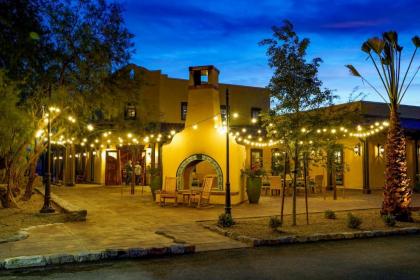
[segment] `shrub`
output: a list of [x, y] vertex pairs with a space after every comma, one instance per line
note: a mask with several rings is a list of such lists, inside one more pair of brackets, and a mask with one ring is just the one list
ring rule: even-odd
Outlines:
[[277, 231], [279, 227], [283, 226], [282, 225], [282, 222], [280, 220], [277, 216], [272, 216], [271, 218], [270, 216], [269, 222], [269, 226], [273, 231]]
[[386, 214], [388, 215], [383, 215], [382, 218], [385, 224], [386, 225], [390, 227], [394, 227], [396, 225], [396, 221], [395, 216], [394, 216], [390, 214]]
[[352, 228], [350, 229], [355, 229], [360, 228], [358, 227], [362, 224], [362, 220], [361, 218], [356, 216], [351, 213], [348, 213], [347, 218], [347, 227]]
[[235, 223], [231, 215], [224, 213], [222, 214], [220, 214], [218, 220], [218, 225], [222, 227], [230, 227], [235, 224]]
[[328, 219], [336, 219], [336, 215], [335, 212], [329, 209], [325, 211], [324, 214], [325, 218]]

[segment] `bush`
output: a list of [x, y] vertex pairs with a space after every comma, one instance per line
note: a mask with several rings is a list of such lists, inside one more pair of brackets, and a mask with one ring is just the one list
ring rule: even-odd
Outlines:
[[348, 213], [347, 218], [347, 227], [352, 228], [350, 229], [355, 229], [359, 228], [359, 227], [362, 223], [362, 219], [356, 216], [351, 213]]
[[324, 217], [327, 219], [336, 219], [336, 216], [335, 212], [329, 209], [324, 212]]
[[218, 220], [218, 225], [222, 227], [230, 227], [235, 224], [235, 223], [231, 215], [224, 213], [222, 214], [220, 214]]
[[273, 231], [277, 231], [280, 226], [281, 228], [282, 224], [282, 223], [278, 217], [275, 216], [271, 216], [273, 217], [270, 217], [269, 222], [269, 226]]
[[385, 224], [386, 225], [390, 227], [394, 227], [396, 225], [396, 221], [395, 216], [394, 216], [390, 214], [386, 214], [388, 215], [383, 215], [382, 218]]

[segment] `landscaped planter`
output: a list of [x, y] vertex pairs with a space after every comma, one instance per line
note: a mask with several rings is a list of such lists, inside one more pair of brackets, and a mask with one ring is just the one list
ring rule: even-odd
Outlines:
[[259, 202], [259, 199], [261, 194], [262, 178], [260, 177], [248, 177], [247, 179], [246, 190], [249, 202], [250, 203], [255, 204]]

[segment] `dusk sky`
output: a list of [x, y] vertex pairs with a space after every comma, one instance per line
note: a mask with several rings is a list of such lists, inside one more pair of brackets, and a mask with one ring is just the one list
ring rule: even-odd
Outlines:
[[[308, 58], [319, 57], [324, 61], [320, 69], [320, 77], [325, 86], [336, 91], [340, 98], [337, 102], [346, 102], [351, 92], [355, 89], [366, 94], [365, 100], [381, 101], [370, 88], [364, 86], [360, 79], [351, 76], [343, 65], [352, 64], [374, 84], [378, 81], [372, 65], [366, 61], [366, 55], [360, 51], [361, 43], [371, 36], [378, 36], [384, 31], [395, 30], [399, 32], [400, 42], [404, 47], [405, 67], [414, 49], [410, 39], [415, 35], [420, 35], [420, 0], [384, 0], [380, 1], [362, 0], [264, 0], [215, 1], [186, 0], [180, 1], [152, 0], [121, 0], [125, 10], [125, 19], [130, 31], [136, 36], [134, 40], [136, 52], [133, 56], [132, 62], [152, 70], [160, 70], [171, 77], [188, 78], [188, 66], [213, 64], [221, 71], [220, 82], [265, 87], [268, 83], [273, 71], [268, 67], [265, 47], [258, 46], [258, 42], [265, 38], [271, 37], [271, 26], [280, 25], [284, 19], [288, 19], [293, 23], [300, 38], [308, 37], [311, 41]], [[420, 77], [418, 74], [403, 103], [420, 106]], [[420, 53], [418, 53], [413, 66], [419, 67]]]

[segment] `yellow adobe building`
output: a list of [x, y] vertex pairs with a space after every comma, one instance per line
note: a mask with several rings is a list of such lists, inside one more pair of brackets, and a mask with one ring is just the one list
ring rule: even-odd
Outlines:
[[[76, 148], [66, 154], [79, 155], [73, 163], [67, 155], [64, 180], [70, 182], [82, 178], [79, 182], [91, 182], [108, 185], [116, 185], [124, 182], [124, 167], [129, 159], [137, 160], [142, 163], [143, 183], [149, 184], [146, 173], [147, 167], [160, 168], [164, 177], [177, 177], [177, 189], [189, 189], [200, 185], [204, 177], [210, 175], [215, 177], [211, 199], [212, 203], [224, 204], [224, 193], [226, 166], [226, 137], [222, 127], [226, 117], [225, 92], [229, 88], [230, 96], [231, 126], [238, 135], [232, 135], [230, 145], [231, 194], [233, 204], [241, 203], [247, 199], [240, 170], [258, 162], [269, 174], [278, 175], [277, 167], [280, 155], [278, 142], [259, 144], [258, 116], [269, 111], [270, 101], [269, 92], [263, 88], [235, 85], [219, 84], [219, 70], [213, 66], [189, 67], [189, 80], [171, 78], [158, 71], [151, 71], [131, 64], [124, 70], [135, 79], [141, 79], [141, 85], [137, 93], [137, 101], [126, 105], [117, 117], [122, 118], [133, 127], [139, 127], [138, 131], [133, 130], [133, 135], [139, 135], [137, 143], [127, 137], [127, 131], [115, 131], [114, 135], [124, 138], [123, 142], [117, 143], [116, 138], [107, 145], [100, 146], [93, 143], [94, 148], [84, 152], [85, 156]], [[344, 148], [336, 153], [336, 158], [343, 167], [336, 177], [336, 185], [349, 189], [360, 189], [367, 193], [371, 190], [382, 188], [384, 180], [384, 166], [383, 149], [386, 135], [385, 130], [372, 136], [366, 137], [350, 137], [342, 141]], [[419, 171], [419, 157], [420, 107], [403, 105], [400, 110], [402, 123], [407, 135], [407, 149], [408, 171], [413, 183]], [[357, 107], [364, 120], [364, 124], [371, 125], [385, 121], [388, 113], [386, 104], [360, 101], [340, 106]], [[322, 175], [322, 186], [332, 185], [332, 178], [326, 168], [319, 166], [311, 166], [309, 172], [311, 178]], [[133, 159], [133, 147], [136, 147], [136, 157]], [[242, 138], [247, 141], [238, 141]]]

